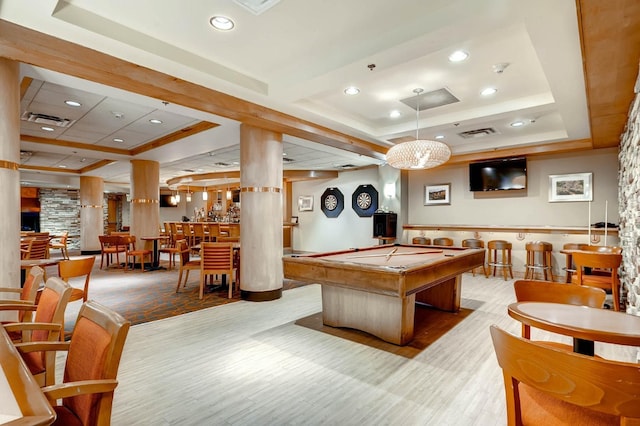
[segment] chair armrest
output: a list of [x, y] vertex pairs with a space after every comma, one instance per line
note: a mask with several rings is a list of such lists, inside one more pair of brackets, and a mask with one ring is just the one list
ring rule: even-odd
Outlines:
[[29, 330], [33, 331], [36, 330], [55, 331], [59, 331], [62, 329], [62, 325], [57, 323], [26, 322], [20, 323], [8, 323], [4, 324], [4, 327], [7, 332], [22, 331]]
[[47, 386], [41, 388], [42, 391], [48, 399], [50, 403], [55, 404], [56, 400], [86, 394], [105, 393], [114, 391], [118, 384], [117, 379], [100, 379], [98, 380], [89, 380], [69, 382]]
[[9, 304], [20, 305], [31, 305], [35, 304], [32, 301], [15, 299], [0, 299], [0, 304], [5, 305]]
[[14, 345], [18, 351], [22, 353], [38, 352], [45, 351], [43, 352], [58, 351], [68, 351], [70, 342], [49, 341], [42, 341], [40, 342], [35, 342], [15, 343]]
[[0, 305], [0, 311], [36, 311], [37, 307], [37, 305], [29, 303], [26, 304], [22, 303], [9, 303], [3, 304], [5, 303], [1, 304]]
[[19, 293], [23, 292], [21, 288], [9, 287], [0, 287], [0, 292]]

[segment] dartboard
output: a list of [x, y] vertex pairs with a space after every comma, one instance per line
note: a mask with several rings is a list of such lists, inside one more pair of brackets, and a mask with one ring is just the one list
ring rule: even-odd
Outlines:
[[365, 210], [369, 208], [372, 202], [371, 196], [367, 193], [362, 193], [358, 195], [357, 200], [357, 204], [361, 209]]
[[335, 195], [331, 194], [325, 198], [325, 202], [324, 203], [326, 208], [329, 210], [333, 211], [337, 207], [338, 201]]

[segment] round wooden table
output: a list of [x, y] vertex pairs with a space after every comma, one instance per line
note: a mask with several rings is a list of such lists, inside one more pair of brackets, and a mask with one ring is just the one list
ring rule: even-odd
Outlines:
[[508, 314], [513, 318], [530, 326], [573, 337], [574, 341], [574, 352], [594, 356], [594, 341], [623, 345], [640, 346], [640, 317], [610, 310], [573, 305], [541, 302], [519, 302], [508, 305]]

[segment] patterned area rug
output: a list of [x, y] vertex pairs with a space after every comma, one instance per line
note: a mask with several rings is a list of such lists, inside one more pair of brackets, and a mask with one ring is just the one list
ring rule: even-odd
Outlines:
[[[241, 300], [237, 290], [232, 299], [228, 299], [227, 287], [217, 285], [207, 289], [202, 300], [198, 299], [199, 285], [199, 271], [191, 271], [188, 278], [187, 285], [176, 292], [178, 269], [142, 272], [138, 269], [126, 272], [122, 268], [112, 267], [100, 269], [100, 256], [97, 256], [89, 284], [89, 298], [113, 309], [131, 321], [132, 325], [157, 320], [198, 310], [234, 302]], [[65, 315], [65, 332], [71, 332], [81, 305], [81, 300], [69, 303]], [[283, 290], [303, 285], [304, 283], [285, 280], [283, 284]], [[84, 279], [71, 279], [71, 286], [82, 287]], [[57, 276], [56, 267], [48, 267], [46, 276]]]

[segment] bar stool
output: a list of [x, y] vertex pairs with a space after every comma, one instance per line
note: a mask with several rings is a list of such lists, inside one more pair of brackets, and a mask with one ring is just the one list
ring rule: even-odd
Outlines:
[[[511, 250], [512, 252], [512, 245], [510, 242], [503, 240], [493, 240], [488, 242], [487, 246], [488, 250], [488, 260], [487, 264], [489, 268], [493, 267], [493, 276], [496, 275], [497, 268], [501, 268], [505, 282], [507, 279], [507, 271], [512, 279], [513, 279]], [[500, 257], [498, 260], [498, 252], [500, 252]]]
[[[473, 248], [480, 248], [484, 249], [485, 248], [484, 241], [477, 239], [466, 239], [462, 241], [462, 247]], [[483, 259], [483, 263], [482, 267], [484, 272], [485, 278], [488, 274], [484, 260]], [[472, 275], [475, 276], [475, 270], [478, 268], [474, 268], [473, 270], [472, 268]]]
[[435, 238], [433, 241], [433, 245], [446, 246], [453, 246], [453, 239], [446, 237], [442, 237], [438, 238]]
[[[553, 247], [551, 243], [540, 241], [534, 241], [532, 242], [528, 242], [525, 246], [526, 252], [525, 279], [535, 279], [535, 274], [536, 270], [542, 270], [545, 281], [549, 281], [547, 273], [552, 271], [552, 253]], [[553, 281], [553, 274], [551, 273], [551, 281]]]
[[431, 244], [431, 240], [430, 238], [422, 237], [414, 237], [412, 240], [412, 244], [423, 245], [429, 245]]

